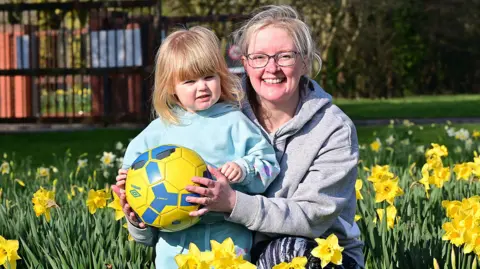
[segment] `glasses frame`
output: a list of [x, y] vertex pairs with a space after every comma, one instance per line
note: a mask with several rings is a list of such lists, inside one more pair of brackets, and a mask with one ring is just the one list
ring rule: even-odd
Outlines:
[[[275, 64], [281, 67], [287, 67], [292, 66], [296, 64], [297, 56], [299, 54], [301, 54], [297, 51], [282, 51], [284, 52], [279, 52], [273, 55], [269, 55], [264, 53], [255, 53], [247, 54], [245, 57], [247, 58], [247, 62], [250, 67], [257, 69], [263, 68], [267, 66], [271, 58], [273, 58]], [[294, 55], [295, 55], [293, 64], [287, 65], [283, 65], [278, 63], [278, 56], [284, 53], [294, 53]], [[265, 64], [265, 65], [259, 67], [255, 67], [249, 62], [252, 61], [254, 60], [250, 58], [251, 55], [255, 55], [263, 55], [267, 57], [268, 58]]]

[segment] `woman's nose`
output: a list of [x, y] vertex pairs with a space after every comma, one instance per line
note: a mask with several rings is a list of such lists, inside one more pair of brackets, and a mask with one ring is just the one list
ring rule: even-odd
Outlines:
[[268, 61], [266, 67], [265, 65], [265, 70], [268, 72], [273, 73], [277, 71], [278, 71], [279, 67], [277, 63], [276, 63], [274, 58], [270, 58]]

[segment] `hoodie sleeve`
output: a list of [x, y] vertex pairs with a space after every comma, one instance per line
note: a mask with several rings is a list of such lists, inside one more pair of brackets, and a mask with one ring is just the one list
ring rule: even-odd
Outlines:
[[[343, 139], [332, 135], [326, 145], [321, 148], [304, 179], [298, 186], [294, 193], [289, 198], [273, 197], [267, 197], [259, 195], [252, 196], [236, 191], [236, 205], [227, 220], [244, 225], [251, 230], [269, 233], [284, 234], [314, 238], [324, 233], [333, 223], [343, 209], [349, 202], [354, 187], [357, 174], [357, 166], [359, 155], [356, 134], [353, 140], [345, 137], [351, 135], [351, 127], [345, 124], [341, 135]], [[333, 140], [349, 142], [337, 143]]]
[[[139, 155], [148, 150], [148, 147], [145, 138], [145, 130], [142, 132], [130, 142], [128, 146], [124, 156], [124, 160], [122, 166], [123, 169], [128, 169], [136, 159]], [[158, 233], [158, 229], [149, 227], [142, 229], [130, 223], [127, 218], [128, 230], [129, 232], [136, 242], [149, 246], [154, 246], [157, 241]]]
[[276, 157], [275, 151], [273, 147], [261, 133], [257, 126], [253, 123], [245, 116], [239, 111], [240, 119], [231, 129], [231, 138], [236, 151], [241, 151], [244, 157], [233, 161], [242, 168], [243, 175], [241, 181], [232, 185], [238, 190], [250, 193], [263, 193], [278, 174], [280, 170]]

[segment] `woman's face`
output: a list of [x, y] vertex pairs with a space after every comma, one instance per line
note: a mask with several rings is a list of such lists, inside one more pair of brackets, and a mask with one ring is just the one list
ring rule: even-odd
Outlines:
[[[243, 64], [248, 76], [255, 91], [260, 98], [261, 102], [268, 102], [276, 104], [284, 103], [297, 98], [290, 98], [298, 93], [298, 88], [300, 77], [306, 73], [306, 65], [298, 52], [295, 56], [295, 65], [283, 67], [275, 63], [274, 59], [270, 58], [266, 66], [262, 68], [254, 68], [249, 65], [247, 57], [242, 57]], [[267, 27], [259, 31], [253, 35], [249, 43], [248, 54], [257, 53], [262, 53], [271, 56], [283, 52], [298, 51], [294, 44], [293, 40], [285, 30], [275, 27]]]

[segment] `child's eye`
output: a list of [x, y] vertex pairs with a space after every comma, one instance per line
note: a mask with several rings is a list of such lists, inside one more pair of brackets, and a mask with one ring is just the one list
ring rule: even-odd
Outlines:
[[205, 79], [209, 80], [214, 78], [216, 76], [211, 75], [210, 76], [206, 76]]
[[183, 84], [188, 84], [195, 83], [195, 81], [193, 80], [187, 80], [186, 82], [185, 80]]

